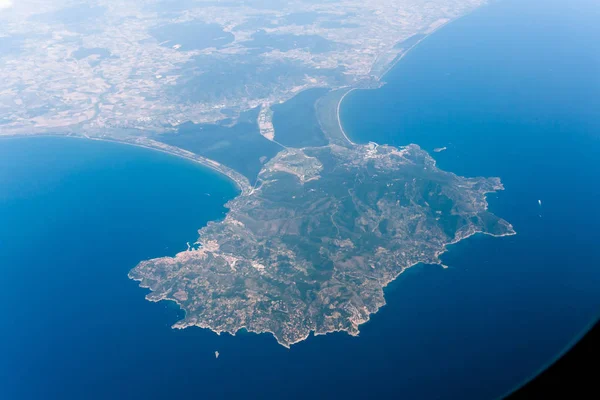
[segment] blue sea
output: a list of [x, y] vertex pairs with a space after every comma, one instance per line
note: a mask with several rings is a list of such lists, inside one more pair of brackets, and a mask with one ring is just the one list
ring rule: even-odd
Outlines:
[[600, 7], [593, 1], [503, 0], [483, 8], [441, 29], [410, 52], [385, 78], [388, 84], [379, 90], [355, 91], [342, 103], [342, 124], [352, 140], [396, 144], [417, 143], [429, 151], [442, 146], [448, 150], [433, 154], [441, 168], [466, 176], [500, 176], [507, 190], [490, 196], [490, 210], [511, 222], [519, 234], [502, 238], [476, 236], [451, 247], [442, 260], [450, 267], [416, 266], [386, 288], [387, 305], [362, 327], [359, 339], [339, 333], [313, 337], [286, 350], [267, 335], [242, 334], [220, 336], [203, 329], [172, 330], [170, 326], [183, 314], [172, 302], [152, 303], [143, 300], [147, 292], [126, 276], [140, 260], [183, 251], [203, 224], [225, 217], [224, 203], [239, 193], [231, 182], [204, 167], [166, 154], [119, 144], [68, 138], [44, 137], [0, 140], [0, 399], [13, 399], [318, 398], [493, 399], [520, 385], [572, 345], [600, 315], [600, 256], [596, 250], [600, 223], [600, 73]]

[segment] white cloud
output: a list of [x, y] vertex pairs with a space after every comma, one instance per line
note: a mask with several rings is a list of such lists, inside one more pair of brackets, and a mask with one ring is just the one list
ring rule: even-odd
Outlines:
[[13, 4], [12, 0], [0, 0], [0, 10], [11, 8], [13, 5]]

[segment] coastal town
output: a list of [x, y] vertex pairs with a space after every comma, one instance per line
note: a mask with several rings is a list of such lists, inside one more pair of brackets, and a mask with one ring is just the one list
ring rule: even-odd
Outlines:
[[259, 107], [261, 111], [258, 121], [263, 137], [273, 140], [275, 133], [270, 123], [270, 106], [284, 102], [303, 90], [314, 87], [337, 88], [359, 86], [367, 82], [378, 81], [393, 62], [414, 44], [415, 35], [425, 36], [447, 23], [481, 6], [486, 0], [439, 0], [424, 2], [415, 0], [369, 1], [344, 0], [333, 4], [297, 0], [283, 3], [271, 3], [266, 9], [257, 2], [248, 1], [237, 7], [210, 1], [187, 2], [185, 7], [173, 7], [171, 1], [125, 1], [118, 4], [105, 0], [79, 2], [26, 0], [12, 3], [0, 10], [0, 128], [0, 135], [27, 135], [40, 133], [104, 135], [116, 138], [171, 132], [184, 122], [209, 123], [236, 119], [242, 112]]
[[[151, 292], [146, 297], [149, 301], [173, 300], [187, 313], [173, 328], [196, 326], [233, 334], [242, 329], [271, 333], [286, 348], [314, 334], [343, 331], [356, 336], [362, 324], [385, 303], [383, 288], [406, 269], [420, 262], [441, 264], [439, 257], [449, 245], [479, 232], [495, 236], [514, 235], [513, 225], [487, 211], [486, 194], [504, 189], [498, 178], [463, 178], [436, 168], [434, 160], [416, 145], [399, 148], [376, 143], [356, 144], [345, 134], [340, 117], [340, 104], [352, 90], [383, 86], [385, 73], [432, 32], [484, 4], [485, 0], [383, 1], [342, 0], [333, 4], [299, 0], [260, 8], [259, 2], [249, 1], [236, 5], [200, 1], [176, 8], [171, 1], [126, 2], [120, 5], [102, 0], [65, 5], [33, 1], [18, 2], [0, 11], [0, 69], [4, 78], [0, 84], [0, 135], [69, 135], [86, 139], [115, 141], [172, 154], [214, 169], [234, 181], [241, 193], [224, 206], [229, 209], [224, 220], [202, 227], [198, 241], [180, 254], [143, 261], [128, 274]], [[273, 108], [312, 88], [328, 88], [307, 109], [323, 142], [314, 146], [283, 146], [278, 140]]]

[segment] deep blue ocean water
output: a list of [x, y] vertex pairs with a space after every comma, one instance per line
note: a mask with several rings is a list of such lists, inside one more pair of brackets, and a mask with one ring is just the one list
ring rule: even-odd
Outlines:
[[232, 184], [209, 170], [176, 157], [123, 145], [64, 138], [9, 139], [0, 141], [0, 380], [0, 399], [325, 398], [372, 398], [376, 396], [411, 399], [493, 399], [519, 384], [562, 353], [600, 314], [600, 264], [596, 246], [599, 226], [600, 78], [599, 8], [592, 1], [554, 2], [504, 0], [453, 23], [424, 41], [387, 75], [385, 88], [351, 93], [341, 108], [344, 127], [354, 140], [396, 144], [417, 143], [429, 150], [446, 145], [446, 152], [433, 153], [440, 167], [462, 175], [501, 176], [507, 190], [489, 198], [491, 210], [513, 223], [519, 235], [503, 238], [476, 236], [453, 247], [442, 259], [451, 267], [418, 266], [405, 273], [385, 291], [388, 304], [362, 327], [359, 339], [340, 334], [312, 337], [286, 351], [267, 335], [218, 336], [204, 329], [173, 330], [168, 327], [182, 315], [172, 303], [151, 303], [144, 300], [145, 291], [127, 278], [127, 272], [141, 260], [183, 251], [205, 222], [224, 217], [223, 203], [238, 193]]

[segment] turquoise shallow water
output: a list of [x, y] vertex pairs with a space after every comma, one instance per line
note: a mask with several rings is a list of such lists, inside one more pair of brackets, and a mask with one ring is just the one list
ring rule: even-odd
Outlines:
[[266, 335], [218, 336], [201, 328], [175, 331], [168, 327], [182, 315], [172, 303], [148, 303], [144, 293], [126, 274], [139, 260], [181, 252], [203, 224], [224, 217], [223, 204], [238, 193], [231, 183], [196, 164], [163, 154], [122, 145], [61, 138], [1, 139], [0, 145], [0, 339], [0, 399], [215, 398], [371, 398], [376, 396], [413, 399], [489, 399], [506, 392], [556, 357], [595, 320], [600, 309], [600, 265], [595, 248], [600, 217], [596, 206], [600, 199], [598, 157], [600, 153], [599, 90], [598, 8], [589, 0], [568, 4], [505, 0], [450, 25], [423, 42], [387, 76], [388, 86], [375, 91], [354, 92], [342, 106], [344, 127], [355, 140], [398, 144], [414, 142], [429, 150], [446, 145], [447, 151], [433, 154], [442, 168], [465, 175], [501, 176], [507, 190], [491, 197], [491, 210], [513, 223], [519, 235], [500, 239], [476, 236], [455, 246], [442, 259], [451, 267], [422, 266], [411, 269], [385, 290], [388, 304], [363, 327], [359, 339], [340, 334], [313, 337], [287, 351]]

